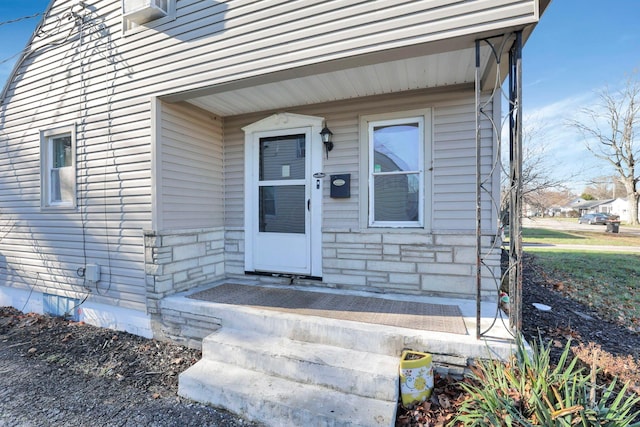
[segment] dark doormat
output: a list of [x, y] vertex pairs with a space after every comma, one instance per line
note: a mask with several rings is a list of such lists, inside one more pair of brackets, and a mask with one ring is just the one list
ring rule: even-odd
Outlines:
[[458, 306], [393, 300], [380, 298], [288, 289], [234, 284], [224, 284], [190, 295], [189, 298], [218, 303], [253, 307], [289, 313], [392, 326], [414, 329], [467, 335], [467, 331], [460, 310]]

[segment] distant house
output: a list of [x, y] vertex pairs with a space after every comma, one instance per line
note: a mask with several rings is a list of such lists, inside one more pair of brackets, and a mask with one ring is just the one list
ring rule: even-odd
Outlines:
[[578, 198], [568, 205], [568, 208], [575, 210], [581, 215], [588, 213], [611, 213], [611, 204], [615, 199], [597, 200], [586, 200], [582, 198]]
[[631, 214], [629, 208], [629, 203], [627, 198], [616, 198], [602, 205], [603, 212], [614, 214], [619, 216], [621, 221], [630, 222], [631, 220]]

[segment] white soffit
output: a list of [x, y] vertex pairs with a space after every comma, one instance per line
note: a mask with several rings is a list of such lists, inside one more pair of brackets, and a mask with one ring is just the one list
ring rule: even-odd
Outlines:
[[[475, 78], [475, 48], [461, 50], [364, 66], [247, 87], [188, 99], [190, 103], [220, 116], [229, 116], [267, 110], [288, 108], [300, 105], [305, 105], [396, 92], [469, 83], [473, 83]], [[482, 70], [489, 60], [489, 49], [483, 47], [481, 57]]]

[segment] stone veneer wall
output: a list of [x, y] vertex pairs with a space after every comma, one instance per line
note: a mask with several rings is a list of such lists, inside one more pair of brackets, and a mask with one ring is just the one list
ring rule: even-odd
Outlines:
[[215, 320], [182, 312], [170, 313], [162, 312], [160, 302], [164, 297], [180, 292], [186, 291], [208, 283], [212, 283], [225, 277], [224, 227], [217, 228], [164, 232], [145, 231], [145, 269], [146, 275], [147, 309], [151, 319], [154, 336], [163, 339], [169, 339], [175, 342], [184, 342], [188, 345], [193, 346], [192, 340], [200, 341], [203, 337], [217, 329], [219, 325]]
[[[366, 230], [362, 231], [325, 229], [323, 233], [323, 284], [308, 282], [314, 285], [362, 290], [374, 292], [387, 292], [435, 295], [474, 299], [476, 295], [476, 233], [446, 232], [429, 233], [412, 230]], [[240, 230], [227, 230], [225, 247], [227, 276], [244, 275], [244, 233]], [[487, 267], [483, 267], [482, 285], [484, 300], [497, 297], [500, 274], [500, 247], [492, 250], [490, 256], [484, 256]], [[483, 246], [489, 251], [491, 240], [484, 237]]]
[[240, 276], [244, 275], [244, 254], [245, 250], [244, 229], [227, 227], [225, 235], [225, 248], [226, 262], [225, 264], [227, 275], [232, 276]]
[[[361, 232], [350, 230], [324, 230], [323, 235], [323, 281], [330, 286], [348, 287], [376, 292], [392, 292], [412, 294], [428, 294], [467, 298], [475, 298], [476, 290], [476, 234], [450, 233], [421, 233], [416, 231], [376, 230], [368, 230]], [[490, 268], [483, 268], [483, 298], [491, 298], [497, 295], [496, 282], [491, 278], [490, 269], [499, 277], [500, 248], [484, 259]], [[488, 240], [482, 244], [490, 245]]]

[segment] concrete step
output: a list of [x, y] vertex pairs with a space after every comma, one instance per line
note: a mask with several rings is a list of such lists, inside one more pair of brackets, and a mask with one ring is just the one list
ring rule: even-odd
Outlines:
[[267, 425], [280, 427], [319, 426], [351, 427], [360, 426], [372, 427], [381, 426], [393, 426], [395, 422], [396, 401], [386, 401], [368, 398], [340, 392], [316, 385], [305, 384], [273, 376], [217, 361], [203, 359], [181, 374], [179, 380], [179, 395], [191, 399], [223, 408], [253, 421], [258, 421]]
[[311, 316], [305, 316], [265, 309], [201, 301], [176, 296], [165, 298], [162, 303], [165, 310], [177, 307], [192, 314], [214, 318], [226, 328], [237, 330], [248, 330], [263, 334], [283, 337], [298, 341], [316, 343], [346, 348], [353, 348], [355, 342], [359, 351], [395, 356], [400, 356], [402, 350], [407, 348], [432, 353], [436, 362], [439, 354], [467, 359], [484, 358], [507, 358], [514, 348], [511, 340], [502, 338], [478, 340], [471, 334], [464, 335], [411, 329]]
[[[399, 357], [366, 352], [321, 344], [297, 341], [272, 335], [259, 334], [252, 331], [244, 331], [225, 327], [203, 339], [203, 359], [231, 363], [237, 366], [307, 384], [313, 384], [339, 391], [360, 396], [392, 401], [397, 400]], [[359, 348], [359, 342], [350, 344]]]

